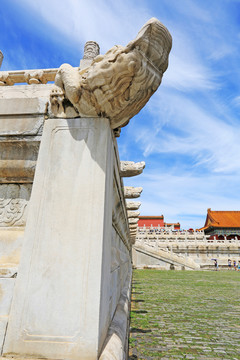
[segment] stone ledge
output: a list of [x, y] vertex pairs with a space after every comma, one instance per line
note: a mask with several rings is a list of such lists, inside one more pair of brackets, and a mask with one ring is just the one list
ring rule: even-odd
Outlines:
[[117, 306], [116, 311], [109, 328], [107, 337], [101, 354], [98, 360], [123, 360], [127, 359], [128, 355], [127, 353], [128, 349], [128, 344], [126, 343], [128, 338], [128, 330], [130, 311], [131, 284], [132, 272], [130, 268], [130, 270], [126, 280]]

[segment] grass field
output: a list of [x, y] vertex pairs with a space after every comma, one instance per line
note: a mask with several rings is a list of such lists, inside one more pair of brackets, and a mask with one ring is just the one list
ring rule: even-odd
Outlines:
[[240, 272], [232, 271], [169, 271], [147, 270], [133, 270], [133, 282], [130, 339], [129, 343], [130, 351], [130, 359], [196, 359], [200, 360], [207, 359], [217, 360], [222, 359], [240, 359]]

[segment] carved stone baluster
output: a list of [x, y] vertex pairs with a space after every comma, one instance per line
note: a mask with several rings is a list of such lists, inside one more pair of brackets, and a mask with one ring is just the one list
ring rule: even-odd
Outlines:
[[14, 85], [15, 82], [14, 81], [9, 75], [10, 74], [6, 71], [2, 72], [0, 74], [0, 86], [4, 86], [9, 85], [9, 86]]
[[25, 72], [24, 77], [27, 83], [31, 85], [32, 84], [46, 84], [47, 82], [46, 77], [45, 79], [43, 70], [38, 70], [36, 71], [29, 71]]

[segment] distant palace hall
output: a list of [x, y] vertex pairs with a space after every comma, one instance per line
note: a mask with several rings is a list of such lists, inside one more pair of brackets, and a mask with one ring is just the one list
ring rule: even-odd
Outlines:
[[155, 227], [166, 228], [171, 228], [175, 230], [180, 230], [180, 223], [168, 223], [164, 222], [164, 216], [162, 215], [158, 216], [139, 216], [138, 227], [152, 227], [157, 228]]
[[213, 211], [210, 209], [208, 209], [205, 224], [201, 230], [205, 230], [204, 231], [206, 235], [210, 235], [210, 239], [216, 238], [217, 239], [225, 239], [223, 238], [231, 239], [236, 237], [240, 240], [240, 211]]

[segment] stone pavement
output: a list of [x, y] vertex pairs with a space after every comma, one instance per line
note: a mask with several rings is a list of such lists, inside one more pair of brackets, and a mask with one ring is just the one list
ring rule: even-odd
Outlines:
[[130, 359], [143, 359], [147, 360], [154, 359], [183, 359], [214, 360], [223, 359], [227, 360], [240, 359], [240, 272], [232, 271], [168, 271], [146, 270], [135, 270], [133, 276], [130, 346]]

